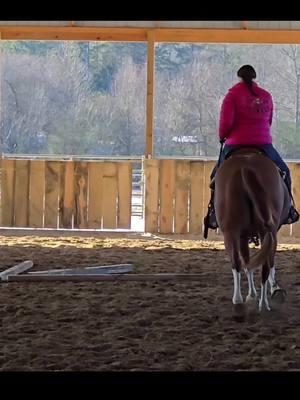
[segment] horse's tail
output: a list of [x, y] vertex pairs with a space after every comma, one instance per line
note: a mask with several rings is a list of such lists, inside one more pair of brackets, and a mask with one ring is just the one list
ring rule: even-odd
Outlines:
[[274, 233], [276, 231], [271, 210], [266, 204], [267, 193], [265, 188], [262, 184], [253, 170], [249, 168], [245, 168], [241, 170], [244, 187], [253, 206], [253, 214], [260, 223], [260, 230], [265, 232], [262, 242], [261, 248], [255, 255], [251, 257], [247, 265], [247, 268], [251, 269], [259, 266], [263, 264], [267, 261], [269, 256], [273, 251], [276, 244], [276, 239]]
[[269, 257], [273, 252], [275, 248], [276, 242], [274, 233], [270, 231], [269, 231], [265, 233], [262, 243], [261, 248], [261, 249], [256, 252], [250, 259], [247, 265], [246, 264], [247, 269], [253, 269], [260, 266], [261, 265], [265, 264], [268, 260]]

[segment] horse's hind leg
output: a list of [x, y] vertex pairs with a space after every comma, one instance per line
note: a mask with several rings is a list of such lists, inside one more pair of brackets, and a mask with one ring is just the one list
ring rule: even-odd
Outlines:
[[275, 278], [275, 265], [273, 265], [273, 266], [270, 270], [268, 281], [270, 285], [271, 299], [272, 297], [273, 302], [277, 304], [278, 305], [284, 303], [286, 295], [286, 291], [282, 288], [280, 287]]
[[284, 302], [285, 300], [286, 295], [286, 291], [279, 286], [275, 278], [275, 267], [274, 262], [275, 254], [274, 252], [274, 256], [271, 258], [270, 263], [271, 266], [269, 275], [268, 280], [270, 287], [271, 297], [275, 303], [280, 304]]
[[[270, 311], [270, 308], [268, 303], [267, 292], [268, 281], [270, 283], [271, 287], [271, 295], [272, 293], [272, 285], [274, 288], [273, 292], [275, 289], [276, 291], [275, 272], [274, 262], [277, 245], [277, 241], [276, 232], [273, 237], [273, 245], [271, 249], [270, 248], [270, 253], [268, 259], [264, 265], [263, 263], [262, 272], [261, 291], [261, 295], [259, 303], [259, 308], [260, 312], [263, 308], [265, 308]], [[279, 286], [278, 289], [280, 289]]]
[[[273, 267], [275, 254], [277, 245], [276, 233], [274, 236], [273, 244], [269, 251], [269, 255], [267, 261], [262, 265], [261, 286], [261, 294], [259, 304], [259, 311], [262, 311], [264, 307], [266, 310], [270, 311], [270, 309], [267, 296], [267, 285], [270, 272], [270, 269]], [[262, 242], [263, 241], [263, 237], [261, 237]]]
[[232, 266], [232, 270], [234, 282], [234, 291], [232, 300], [233, 304], [239, 304], [243, 303], [243, 298], [241, 294], [241, 261], [239, 251], [239, 237], [238, 240], [231, 233], [227, 233], [223, 232], [224, 234], [224, 240], [226, 249], [229, 254], [231, 260]]
[[277, 288], [278, 286], [279, 289], [279, 286], [277, 284], [275, 277], [275, 265], [272, 266], [274, 267], [271, 267], [268, 279], [268, 281], [270, 285], [271, 297], [273, 293]]
[[[246, 302], [256, 300], [257, 296], [257, 293], [255, 288], [254, 279], [254, 274], [253, 269], [249, 270], [245, 267], [245, 271], [248, 281], [248, 294], [246, 298]], [[240, 245], [241, 253], [241, 254], [244, 260], [245, 264], [248, 264], [250, 257], [249, 250], [248, 237], [243, 237], [242, 236]]]
[[[270, 285], [271, 297], [273, 294], [275, 290], [280, 289], [275, 279], [275, 267], [274, 263], [275, 255], [276, 247], [274, 252], [275, 253], [270, 256], [270, 272], [268, 277], [268, 281]], [[277, 242], [277, 240], [275, 241]], [[275, 244], [277, 245], [277, 243]]]
[[269, 311], [270, 311], [270, 308], [268, 303], [267, 292], [267, 282], [270, 270], [270, 267], [269, 262], [267, 262], [263, 265], [262, 269], [262, 273], [261, 290], [261, 295], [259, 303], [259, 311], [262, 311], [263, 307], [264, 308]]

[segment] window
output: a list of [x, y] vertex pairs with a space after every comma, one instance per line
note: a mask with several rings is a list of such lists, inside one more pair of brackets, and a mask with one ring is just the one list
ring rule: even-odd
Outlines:
[[1, 41], [1, 130], [2, 152], [12, 154], [74, 155], [81, 156], [130, 156], [143, 155], [145, 150], [146, 63], [147, 43], [56, 41]]
[[236, 72], [242, 64], [252, 64], [257, 71], [257, 83], [272, 93], [274, 104], [274, 113], [272, 131], [275, 146], [283, 157], [290, 159], [300, 159], [300, 45], [208, 44], [180, 43], [170, 44], [162, 43], [156, 45], [155, 56], [156, 63], [155, 68], [154, 127], [154, 156], [217, 156], [219, 151], [218, 136], [218, 121], [221, 102], [228, 89], [237, 81]]

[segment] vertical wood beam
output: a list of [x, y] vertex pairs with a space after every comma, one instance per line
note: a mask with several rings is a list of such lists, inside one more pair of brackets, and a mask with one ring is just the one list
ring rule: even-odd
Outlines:
[[[2, 82], [3, 78], [2, 73], [2, 60], [3, 56], [1, 38], [1, 30], [0, 33], [0, 123], [2, 119], [2, 112], [3, 114], [2, 105]], [[3, 129], [1, 129], [1, 123], [0, 126], [0, 153], [2, 156], [3, 152], [3, 140], [4, 138]]]
[[154, 98], [154, 80], [155, 50], [154, 31], [148, 31], [147, 36], [148, 40], [147, 55], [147, 90], [146, 113], [146, 145], [145, 154], [146, 158], [151, 158], [153, 154], [153, 120]]

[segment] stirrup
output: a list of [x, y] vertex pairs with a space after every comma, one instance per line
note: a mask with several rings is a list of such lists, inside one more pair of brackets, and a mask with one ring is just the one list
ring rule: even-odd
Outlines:
[[248, 238], [248, 242], [249, 244], [253, 243], [255, 246], [259, 246], [260, 243], [258, 235], [254, 234], [256, 235], [251, 236]]
[[218, 224], [216, 218], [214, 206], [214, 191], [215, 179], [213, 178], [209, 186], [212, 190], [211, 191], [211, 197], [208, 205], [208, 209], [207, 214], [204, 218], [203, 222], [204, 226], [204, 230], [203, 235], [205, 239], [208, 237], [208, 229], [214, 229], [214, 230], [218, 228]]
[[300, 216], [298, 212], [292, 204], [289, 211], [289, 213], [288, 218], [284, 224], [292, 224], [298, 221]]
[[210, 204], [208, 208], [208, 211], [206, 216], [204, 219], [204, 224], [208, 226], [208, 228], [213, 229], [217, 229], [218, 227], [218, 226], [215, 213], [214, 207]]

